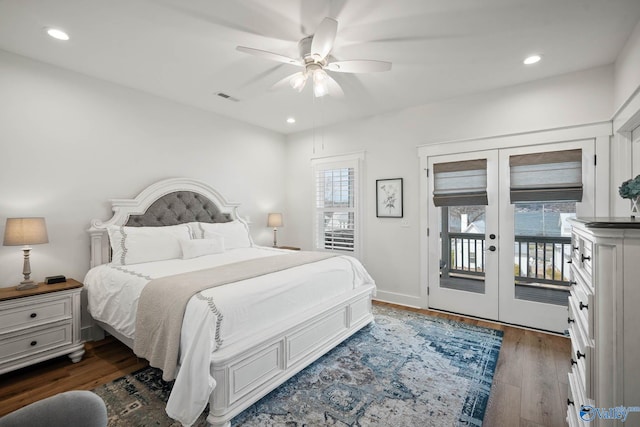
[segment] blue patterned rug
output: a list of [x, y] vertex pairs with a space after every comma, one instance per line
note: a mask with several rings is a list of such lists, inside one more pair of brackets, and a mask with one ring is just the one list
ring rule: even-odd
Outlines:
[[[374, 305], [375, 323], [366, 327], [233, 419], [233, 427], [293, 426], [481, 426], [502, 341], [502, 331], [495, 330]], [[162, 381], [160, 372], [153, 368], [147, 368], [94, 390], [106, 401], [110, 417], [109, 426], [177, 425], [167, 418], [163, 409], [172, 385]], [[195, 425], [206, 425], [203, 414]]]

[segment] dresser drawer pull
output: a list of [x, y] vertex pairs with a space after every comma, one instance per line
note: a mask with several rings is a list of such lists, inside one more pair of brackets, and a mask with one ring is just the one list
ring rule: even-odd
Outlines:
[[31, 346], [35, 346], [37, 345], [37, 341], [31, 341], [30, 344]]
[[579, 304], [579, 309], [582, 310], [584, 309], [588, 309], [588, 304], [584, 304], [581, 300]]
[[572, 358], [571, 359], [571, 365], [574, 365], [578, 363]]
[[586, 260], [590, 261], [591, 260], [591, 256], [586, 256], [583, 254], [581, 254], [581, 261], [584, 262]]
[[568, 316], [567, 320], [568, 323], [571, 324], [569, 323], [574, 323], [575, 321], [575, 320], [569, 317]]
[[569, 399], [567, 399], [567, 405], [570, 406], [575, 406], [574, 401], [572, 401]]
[[30, 319], [31, 317], [32, 319], [37, 317], [37, 313], [31, 313], [30, 315]]
[[576, 355], [578, 359], [582, 358], [586, 358], [586, 354], [582, 353], [581, 354], [579, 350], [577, 352], [576, 350]]

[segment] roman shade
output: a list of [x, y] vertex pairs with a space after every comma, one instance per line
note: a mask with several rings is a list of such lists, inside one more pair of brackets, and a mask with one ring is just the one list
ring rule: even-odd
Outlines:
[[455, 206], [488, 205], [487, 188], [487, 159], [477, 159], [475, 160], [441, 163], [437, 163], [433, 165], [434, 175], [434, 184], [433, 201], [435, 206]]
[[583, 188], [582, 179], [582, 149], [569, 150], [518, 155], [510, 156], [509, 160], [510, 166], [510, 193], [511, 203], [523, 202], [560, 201], [582, 201]]

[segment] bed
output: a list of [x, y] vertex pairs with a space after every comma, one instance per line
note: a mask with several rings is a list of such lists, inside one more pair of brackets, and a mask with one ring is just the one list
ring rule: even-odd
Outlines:
[[298, 252], [258, 246], [252, 241], [248, 225], [238, 214], [238, 205], [229, 202], [208, 184], [187, 178], [174, 178], [154, 183], [133, 199], [111, 199], [113, 216], [106, 221], [93, 220], [89, 230], [91, 242], [91, 269], [85, 278], [89, 311], [96, 323], [163, 371], [163, 378], [176, 380], [167, 407], [168, 415], [186, 425], [192, 424], [208, 404], [207, 422], [213, 426], [229, 426], [232, 418], [373, 320], [371, 301], [376, 285], [364, 268], [354, 257], [302, 251]]

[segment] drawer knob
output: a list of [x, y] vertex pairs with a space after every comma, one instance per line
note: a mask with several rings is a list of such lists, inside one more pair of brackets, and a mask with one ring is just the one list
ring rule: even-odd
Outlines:
[[576, 365], [577, 363], [572, 357], [571, 360], [571, 365]]
[[579, 309], [582, 310], [584, 309], [588, 309], [588, 304], [584, 304], [581, 300], [579, 304]]
[[570, 281], [569, 284], [570, 286], [575, 285], [577, 285], [577, 282], [575, 281]]
[[567, 405], [570, 406], [575, 406], [574, 403], [575, 402], [569, 399], [567, 399]]
[[37, 345], [37, 341], [33, 340], [35, 341], [31, 341], [30, 344], [31, 346], [35, 346]]
[[576, 350], [576, 355], [578, 359], [582, 358], [586, 358], [586, 354], [582, 353], [581, 354], [579, 350], [577, 352]]
[[589, 260], [589, 261], [591, 260], [591, 256], [586, 256], [583, 254], [581, 254], [581, 261], [584, 262], [585, 260]]
[[37, 317], [37, 313], [31, 313], [30, 316], [30, 318], [35, 318]]
[[573, 250], [576, 251], [580, 250], [579, 249], [579, 246], [573, 246]]
[[567, 320], [568, 323], [571, 324], [569, 323], [574, 323], [575, 321], [575, 320], [569, 317], [568, 316]]
[[566, 261], [567, 264], [572, 264], [572, 259], [569, 259], [567, 260]]

